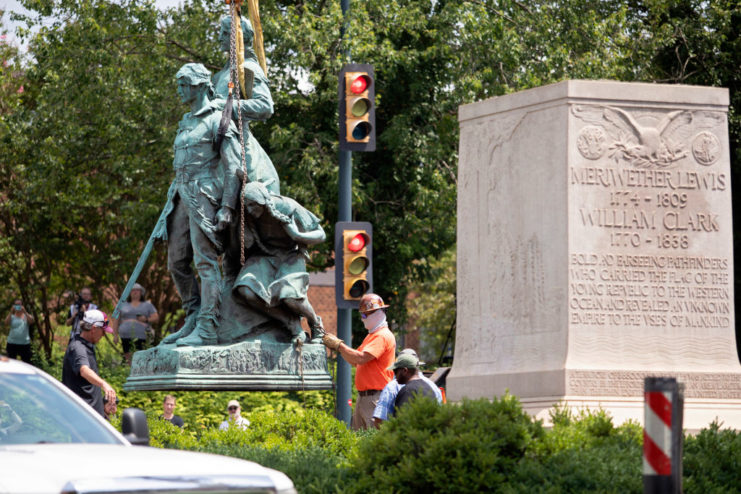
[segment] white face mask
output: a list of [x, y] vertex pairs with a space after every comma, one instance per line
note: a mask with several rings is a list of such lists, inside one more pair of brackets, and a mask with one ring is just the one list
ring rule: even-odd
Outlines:
[[365, 318], [362, 321], [366, 329], [370, 332], [382, 325], [386, 323], [386, 318], [385, 314], [383, 310], [377, 310], [370, 314]]

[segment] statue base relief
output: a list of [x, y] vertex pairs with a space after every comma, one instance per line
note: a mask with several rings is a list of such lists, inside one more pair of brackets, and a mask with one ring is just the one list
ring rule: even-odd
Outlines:
[[271, 333], [263, 333], [256, 339], [232, 344], [191, 347], [179, 347], [173, 344], [160, 346], [134, 353], [131, 372], [124, 386], [125, 391], [158, 390], [231, 390], [290, 391], [333, 389], [334, 385], [328, 370], [326, 351], [324, 345], [306, 343], [300, 346], [287, 342], [278, 341]]

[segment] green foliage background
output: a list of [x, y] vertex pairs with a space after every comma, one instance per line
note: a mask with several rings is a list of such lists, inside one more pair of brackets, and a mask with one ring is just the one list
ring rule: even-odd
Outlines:
[[[277, 166], [284, 192], [322, 217], [330, 239], [337, 214], [337, 76], [348, 47], [354, 60], [376, 65], [378, 151], [353, 155], [353, 208], [356, 219], [374, 223], [376, 290], [394, 306], [390, 314], [398, 330], [407, 319], [406, 294], [420, 292], [408, 312], [427, 331], [433, 358], [454, 314], [458, 105], [571, 78], [610, 79], [729, 87], [732, 181], [739, 182], [741, 47], [741, 6], [733, 0], [542, 1], [490, 0], [391, 0], [352, 3], [345, 44], [341, 43], [339, 1], [263, 0], [261, 9], [276, 115], [252, 129]], [[184, 0], [182, 7], [160, 13], [149, 0], [21, 0], [31, 15], [11, 14], [24, 25], [19, 34], [28, 41], [28, 54], [0, 39], [0, 257], [0, 312], [6, 312], [18, 292], [36, 319], [37, 363], [59, 374], [64, 329], [54, 333], [74, 291], [87, 284], [105, 310], [110, 311], [160, 211], [171, 176], [171, 146], [177, 122], [185, 111], [175, 96], [173, 75], [184, 62], [200, 62], [217, 71], [225, 59], [217, 50], [216, 23], [226, 10], [221, 0]], [[550, 432], [527, 420], [512, 397], [440, 407], [420, 401], [376, 433], [352, 434], [326, 414], [334, 407], [330, 393], [178, 393], [178, 410], [188, 426], [182, 431], [156, 419], [165, 393], [121, 393], [122, 406], [138, 406], [149, 413], [154, 445], [225, 453], [255, 460], [288, 472], [302, 492], [348, 491], [366, 485], [390, 492], [412, 492], [419, 486], [441, 492], [462, 481], [474, 486], [497, 485], [501, 492], [640, 492], [640, 431], [632, 424], [616, 428], [604, 414], [557, 414]], [[685, 441], [685, 492], [727, 492], [739, 488], [739, 433], [713, 427]], [[180, 303], [166, 271], [164, 248], [158, 247], [141, 279], [164, 320], [172, 323]], [[229, 399], [238, 398], [253, 425], [248, 431], [215, 431]], [[121, 350], [103, 343], [100, 353], [104, 377], [120, 390], [128, 369], [119, 366]], [[313, 254], [312, 270], [332, 265], [330, 241]]]
[[[371, 63], [376, 67], [378, 150], [374, 153], [355, 153], [353, 167], [353, 207], [355, 218], [374, 223], [376, 290], [392, 304], [391, 318], [400, 329], [408, 317], [404, 299], [412, 286], [425, 288], [437, 271], [435, 265], [455, 248], [458, 105], [570, 78], [609, 79], [726, 86], [731, 90], [730, 130], [734, 181], [738, 178], [740, 35], [741, 7], [732, 0], [548, 1], [482, 0], [353, 2], [344, 45], [340, 37], [341, 15], [339, 2], [267, 0], [260, 3], [276, 114], [266, 123], [255, 125], [253, 131], [274, 160], [285, 192], [322, 217], [330, 239], [337, 214], [337, 76], [348, 48], [353, 60]], [[5, 301], [18, 291], [39, 321], [36, 339], [51, 358], [53, 329], [72, 292], [87, 284], [108, 311], [132, 269], [162, 205], [171, 179], [171, 146], [177, 122], [186, 109], [177, 102], [172, 77], [181, 63], [198, 61], [217, 71], [225, 59], [216, 46], [217, 20], [227, 9], [221, 0], [185, 0], [181, 7], [159, 12], [151, 1], [55, 0], [21, 0], [31, 15], [12, 14], [24, 27], [18, 33], [28, 41], [28, 54], [22, 64], [13, 47], [2, 43], [3, 57], [16, 69], [0, 71], [0, 90], [4, 91], [0, 115], [0, 276]], [[165, 268], [164, 248], [157, 248], [142, 281], [162, 315], [173, 314], [180, 304]], [[321, 269], [332, 264], [330, 241], [315, 252], [310, 268]], [[429, 316], [427, 332], [447, 332], [449, 325], [444, 318]]]

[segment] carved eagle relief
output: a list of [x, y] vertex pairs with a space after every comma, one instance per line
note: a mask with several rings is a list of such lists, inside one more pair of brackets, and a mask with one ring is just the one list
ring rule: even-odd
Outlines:
[[723, 114], [719, 112], [679, 110], [657, 115], [645, 114], [637, 118], [620, 108], [600, 105], [575, 105], [571, 110], [573, 115], [586, 122], [599, 126], [612, 140], [607, 149], [609, 156], [617, 162], [623, 160], [638, 168], [666, 168], [690, 154], [690, 139], [698, 129], [706, 129], [714, 127], [724, 122]]

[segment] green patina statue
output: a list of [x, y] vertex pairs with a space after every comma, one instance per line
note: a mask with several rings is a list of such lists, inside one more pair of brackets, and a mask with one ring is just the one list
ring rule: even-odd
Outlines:
[[[218, 149], [214, 146], [221, 119], [219, 107], [212, 99], [214, 94], [209, 72], [202, 64], [186, 64], [177, 72], [178, 93], [182, 101], [190, 105], [191, 111], [185, 114], [180, 123], [174, 146], [174, 162], [175, 178], [168, 194], [167, 208], [173, 209], [167, 215], [168, 267], [189, 318], [186, 332], [178, 342], [182, 345], [214, 344], [218, 342], [216, 331], [219, 321], [222, 278], [218, 259], [224, 250], [223, 232], [232, 225], [239, 200], [240, 180], [239, 174], [240, 150], [237, 131], [232, 122]], [[201, 283], [200, 290], [191, 264], [196, 266]]]
[[[244, 69], [251, 87], [233, 104], [229, 95], [230, 65], [215, 75], [212, 84], [210, 72], [200, 63], [185, 64], [176, 74], [178, 96], [191, 107], [180, 122], [174, 145], [174, 180], [168, 192], [167, 202], [146, 249], [151, 249], [152, 238], [168, 240], [168, 266], [186, 312], [186, 321], [179, 331], [166, 337], [157, 347], [136, 353], [125, 389], [331, 389], [324, 347], [320, 343], [325, 330], [307, 298], [306, 248], [326, 240], [319, 218], [290, 198], [279, 195], [279, 179], [272, 162], [250, 131], [248, 122], [270, 118], [274, 108], [266, 77], [251, 50], [252, 29], [248, 21], [241, 20], [245, 43]], [[221, 21], [220, 40], [224, 49], [229, 49], [231, 17]], [[307, 345], [300, 319], [305, 316], [312, 332]], [[241, 117], [244, 147], [236, 124]]]
[[248, 213], [248, 258], [232, 288], [249, 306], [281, 322], [289, 329], [294, 341], [300, 342], [304, 335], [300, 322], [300, 316], [307, 317], [311, 330], [311, 341], [319, 344], [324, 333], [321, 320], [316, 314], [307, 298], [308, 280], [305, 259], [308, 255], [305, 247], [325, 241], [325, 235], [318, 218], [291, 198], [271, 194], [261, 182], [250, 182], [244, 188], [244, 205]]

